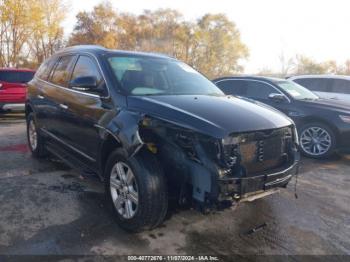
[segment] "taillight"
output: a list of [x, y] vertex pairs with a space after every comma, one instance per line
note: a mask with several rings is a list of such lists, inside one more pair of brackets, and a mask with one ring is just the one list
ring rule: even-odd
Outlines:
[[0, 85], [0, 89], [2, 89], [3, 84], [1, 82]]

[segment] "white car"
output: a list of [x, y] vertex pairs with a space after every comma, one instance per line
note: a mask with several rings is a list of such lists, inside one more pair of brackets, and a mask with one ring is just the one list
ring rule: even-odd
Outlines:
[[350, 76], [330, 75], [302, 75], [298, 76], [293, 76], [288, 79], [291, 80], [303, 86], [313, 92], [317, 94], [319, 97], [324, 98], [334, 99], [346, 101], [350, 102]]

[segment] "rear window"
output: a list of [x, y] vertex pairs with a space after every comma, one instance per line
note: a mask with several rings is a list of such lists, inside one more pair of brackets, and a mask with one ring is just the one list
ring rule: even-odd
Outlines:
[[51, 78], [50, 82], [52, 82], [52, 83], [63, 87], [67, 87], [68, 86], [68, 82], [71, 72], [70, 73], [70, 68], [76, 56], [70, 55], [66, 55], [68, 56], [64, 56], [58, 61], [56, 66], [51, 76]]
[[9, 71], [0, 71], [0, 81], [2, 81], [12, 83], [26, 83], [33, 79], [34, 73], [35, 72], [27, 72]]
[[326, 78], [303, 78], [299, 79], [295, 79], [294, 82], [298, 83], [298, 84], [303, 86], [312, 91], [327, 92], [328, 92], [331, 85], [331, 80]]
[[339, 79], [334, 79], [333, 86], [333, 92], [337, 93], [350, 94], [350, 82], [349, 80]]
[[217, 86], [227, 95], [245, 96], [246, 94], [247, 82], [242, 80], [224, 80], [216, 83]]
[[37, 71], [36, 76], [41, 79], [43, 80], [47, 80], [52, 68], [56, 61], [56, 58], [51, 58], [42, 63], [42, 64]]

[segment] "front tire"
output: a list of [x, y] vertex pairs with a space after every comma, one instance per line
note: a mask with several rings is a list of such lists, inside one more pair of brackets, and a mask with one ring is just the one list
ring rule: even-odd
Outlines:
[[116, 218], [118, 224], [124, 229], [128, 231], [137, 232], [154, 228], [161, 224], [165, 217], [167, 211], [168, 199], [167, 187], [163, 172], [156, 158], [148, 152], [144, 151], [139, 152], [136, 156], [128, 157], [123, 149], [117, 149], [110, 154], [105, 171], [105, 189], [107, 200]]
[[334, 154], [336, 146], [336, 137], [334, 133], [331, 128], [324, 124], [316, 122], [312, 123], [306, 124], [301, 127], [299, 132], [300, 136], [300, 149], [302, 154], [307, 157], [318, 159], [322, 159], [327, 158]]
[[30, 113], [27, 118], [27, 135], [28, 145], [33, 156], [37, 158], [42, 158], [46, 155], [46, 151], [44, 143], [44, 138], [39, 134], [38, 130], [34, 115], [33, 113]]

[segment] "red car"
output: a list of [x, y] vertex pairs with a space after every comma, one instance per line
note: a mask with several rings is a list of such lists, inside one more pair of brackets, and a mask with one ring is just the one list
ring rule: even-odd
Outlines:
[[27, 69], [5, 68], [0, 68], [0, 111], [9, 105], [11, 106], [25, 103], [27, 89], [26, 91], [27, 83], [34, 77], [35, 71]]

